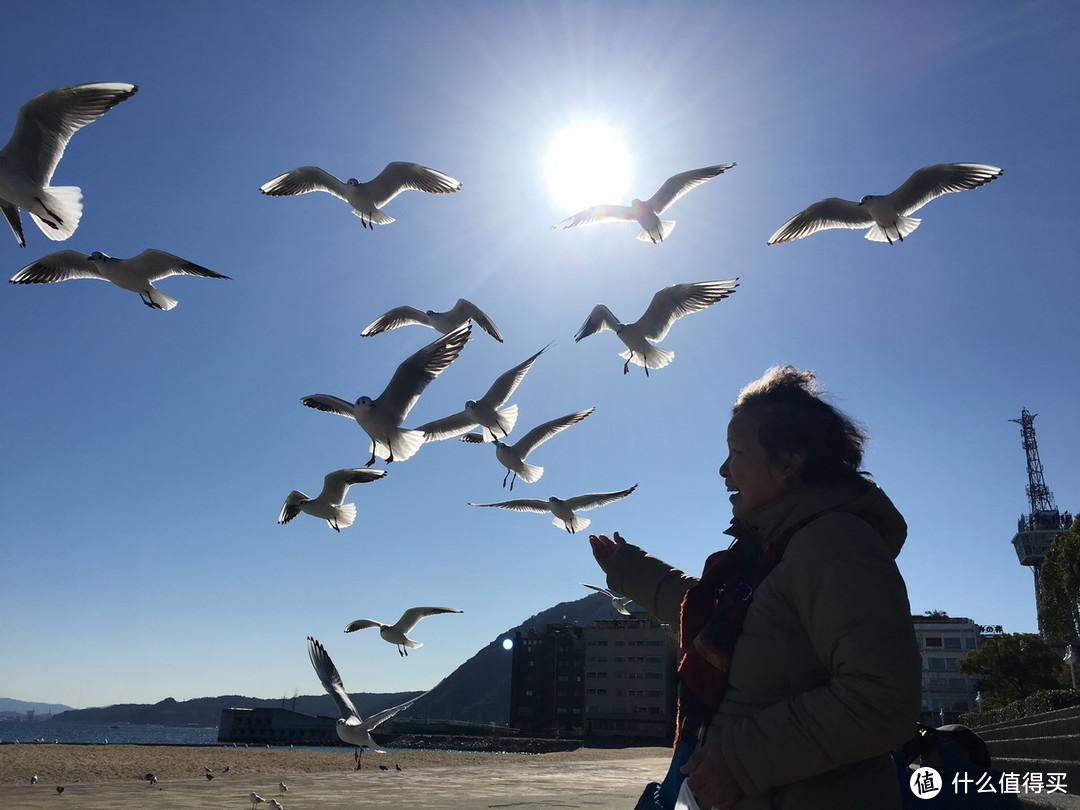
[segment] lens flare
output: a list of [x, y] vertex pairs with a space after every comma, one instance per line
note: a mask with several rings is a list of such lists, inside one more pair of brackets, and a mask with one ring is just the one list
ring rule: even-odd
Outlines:
[[561, 130], [552, 138], [545, 160], [546, 178], [549, 192], [559, 207], [571, 213], [596, 204], [626, 204], [632, 165], [625, 141], [617, 130], [604, 122], [581, 122]]

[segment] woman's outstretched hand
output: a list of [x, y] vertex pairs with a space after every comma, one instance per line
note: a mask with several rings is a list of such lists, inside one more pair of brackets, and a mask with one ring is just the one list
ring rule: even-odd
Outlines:
[[589, 540], [594, 557], [603, 571], [607, 572], [610, 562], [620, 547], [625, 545], [625, 541], [618, 532], [614, 532], [614, 539], [609, 538], [605, 535], [590, 535]]

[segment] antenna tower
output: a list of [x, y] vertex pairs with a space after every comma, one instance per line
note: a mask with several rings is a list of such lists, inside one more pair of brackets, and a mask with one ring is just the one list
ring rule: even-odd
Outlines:
[[1031, 414], [1027, 409], [1023, 409], [1020, 419], [1009, 420], [1021, 425], [1023, 446], [1026, 454], [1028, 483], [1027, 492], [1032, 516], [1041, 512], [1056, 512], [1057, 508], [1054, 503], [1053, 496], [1045, 482], [1042, 464], [1039, 456], [1035, 430], [1033, 422], [1036, 414]]

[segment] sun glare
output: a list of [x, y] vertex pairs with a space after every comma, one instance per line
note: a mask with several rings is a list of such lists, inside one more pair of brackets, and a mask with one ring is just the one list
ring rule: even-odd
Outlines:
[[559, 207], [571, 213], [596, 204], [626, 204], [631, 170], [631, 161], [623, 136], [616, 130], [603, 122], [582, 122], [563, 129], [552, 138], [546, 157], [545, 169], [549, 192]]

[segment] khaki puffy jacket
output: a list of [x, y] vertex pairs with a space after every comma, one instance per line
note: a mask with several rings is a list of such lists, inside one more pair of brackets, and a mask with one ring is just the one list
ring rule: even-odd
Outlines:
[[[754, 530], [763, 549], [787, 528], [819, 514], [794, 533], [780, 562], [758, 586], [734, 650], [728, 690], [706, 733], [719, 736], [726, 760], [746, 795], [734, 810], [892, 810], [900, 807], [900, 786], [888, 752], [913, 737], [920, 704], [921, 666], [905, 585], [894, 561], [906, 537], [906, 523], [884, 493], [872, 483], [858, 481], [828, 488], [803, 486], [742, 520]], [[629, 544], [620, 548], [609, 565], [608, 584], [613, 590], [628, 595], [660, 620], [677, 628], [680, 602], [696, 579]]]

